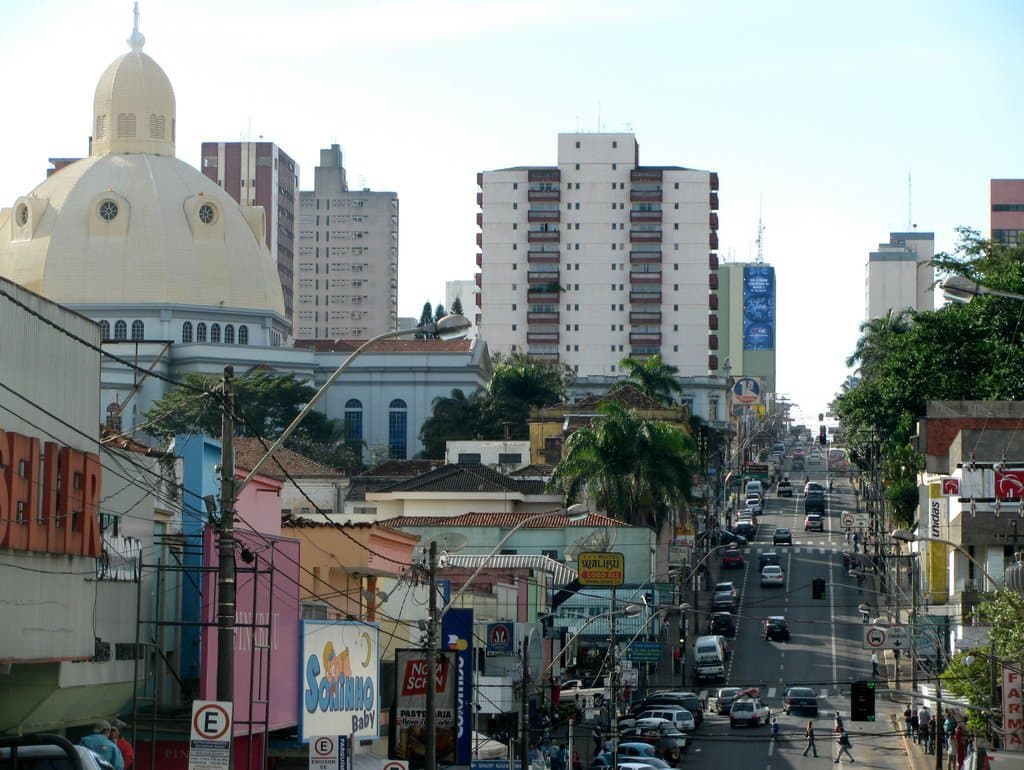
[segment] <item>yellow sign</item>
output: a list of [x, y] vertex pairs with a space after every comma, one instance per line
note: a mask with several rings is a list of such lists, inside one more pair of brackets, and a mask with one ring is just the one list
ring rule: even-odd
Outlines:
[[578, 556], [578, 573], [580, 586], [621, 586], [624, 581], [624, 554], [615, 552], [581, 552]]

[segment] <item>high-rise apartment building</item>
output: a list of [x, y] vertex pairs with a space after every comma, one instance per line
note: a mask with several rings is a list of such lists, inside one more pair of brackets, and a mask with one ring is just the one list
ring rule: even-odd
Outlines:
[[237, 201], [244, 205], [263, 207], [265, 214], [265, 242], [275, 260], [283, 291], [286, 317], [293, 324], [293, 276], [296, 241], [295, 224], [296, 198], [299, 187], [299, 168], [293, 159], [272, 142], [203, 142], [201, 149], [202, 173], [215, 182]]
[[718, 271], [719, 283], [718, 337], [719, 341], [719, 356], [724, 374], [733, 377], [757, 377], [768, 392], [773, 393], [777, 390], [776, 372], [777, 350], [776, 329], [776, 276], [774, 266], [761, 262], [721, 263]]
[[934, 310], [934, 269], [930, 262], [934, 257], [934, 232], [890, 232], [890, 241], [879, 245], [878, 250], [869, 253], [866, 268], [866, 316], [868, 320], [883, 317], [891, 310], [895, 313], [908, 309], [915, 310]]
[[320, 163], [315, 169], [313, 190], [300, 192], [300, 218], [294, 301], [295, 309], [294, 336], [298, 339], [364, 339], [395, 328], [397, 323], [398, 250], [399, 246], [399, 206], [397, 193], [349, 190], [340, 146], [336, 144], [320, 151]]
[[1024, 179], [992, 179], [990, 183], [990, 193], [991, 211], [990, 216], [991, 238], [994, 242], [1014, 245], [1020, 243], [1024, 243]]
[[637, 141], [632, 133], [574, 133], [558, 135], [558, 165], [507, 168], [478, 173], [478, 240], [479, 332], [491, 350], [507, 353], [518, 351], [571, 367], [580, 376], [621, 374], [620, 359], [658, 354], [684, 377], [717, 371], [718, 178], [716, 173], [673, 166], [640, 166]]

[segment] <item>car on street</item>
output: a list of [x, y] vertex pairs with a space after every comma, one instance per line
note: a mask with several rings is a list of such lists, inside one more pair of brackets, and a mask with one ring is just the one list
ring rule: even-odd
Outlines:
[[759, 554], [758, 561], [758, 569], [760, 570], [769, 565], [777, 565], [781, 567], [781, 559], [778, 553], [773, 551], [770, 551]]
[[730, 713], [733, 703], [742, 698], [758, 697], [759, 693], [758, 687], [747, 688], [733, 687], [721, 687], [712, 695], [708, 699], [708, 710], [721, 715], [725, 715]]
[[732, 532], [727, 529], [716, 529], [712, 538], [715, 545], [720, 545], [733, 544], [737, 547], [745, 547], [748, 543], [747, 538], [743, 536]]
[[792, 497], [793, 493], [793, 487], [791, 482], [784, 479], [777, 484], [777, 497]]
[[824, 519], [821, 514], [811, 513], [806, 515], [804, 523], [805, 531], [824, 531]]
[[697, 694], [689, 691], [680, 691], [662, 690], [653, 692], [644, 699], [639, 707], [634, 708], [634, 713], [638, 714], [642, 712], [656, 708], [669, 707], [681, 707], [687, 710], [693, 717], [698, 728], [703, 720], [703, 705]]
[[746, 564], [742, 553], [739, 549], [733, 548], [724, 550], [721, 560], [721, 566], [723, 569], [732, 568], [743, 568]]
[[787, 528], [776, 528], [773, 533], [773, 545], [779, 545], [781, 544], [792, 545], [792, 532]]
[[786, 714], [790, 714], [799, 711], [809, 712], [813, 717], [818, 715], [818, 700], [817, 695], [814, 690], [808, 687], [796, 686], [791, 686], [786, 689], [784, 694], [783, 709]]
[[691, 741], [688, 734], [678, 731], [664, 731], [659, 728], [646, 728], [633, 727], [620, 730], [621, 741], [633, 743], [639, 742], [648, 743], [654, 747], [656, 756], [672, 765], [676, 765], [687, 750]]
[[805, 514], [814, 512], [824, 514], [826, 506], [824, 492], [813, 490], [805, 495], [804, 500], [804, 508]]
[[790, 641], [790, 632], [787, 620], [784, 616], [770, 616], [764, 619], [763, 628], [764, 636], [765, 640], [769, 640]]
[[803, 458], [798, 456], [793, 456], [791, 467], [793, 471], [801, 471], [805, 470], [805, 462]]
[[776, 586], [780, 587], [784, 586], [785, 580], [781, 566], [775, 565], [767, 565], [761, 570], [760, 577], [760, 583], [762, 587]]
[[733, 532], [744, 537], [749, 541], [754, 539], [756, 535], [756, 526], [752, 519], [741, 519], [733, 526]]
[[731, 591], [717, 591], [713, 594], [712, 603], [712, 612], [731, 612], [736, 609], [737, 601], [735, 597]]
[[730, 612], [725, 611], [711, 612], [708, 624], [708, 633], [711, 635], [720, 635], [732, 638], [736, 636], [736, 623], [734, 615]]
[[814, 481], [807, 481], [804, 486], [804, 493], [805, 495], [812, 491], [825, 492], [824, 487], [821, 483]]
[[770, 709], [757, 698], [743, 698], [735, 701], [730, 710], [730, 727], [735, 727], [739, 725], [746, 725], [756, 727], [761, 724], [767, 724], [770, 719]]
[[744, 505], [744, 508], [750, 509], [756, 515], [760, 515], [762, 512], [762, 506], [761, 499], [755, 496], [746, 498]]
[[589, 685], [578, 679], [572, 679], [564, 681], [561, 685], [559, 696], [562, 702], [573, 700], [581, 704], [587, 696], [593, 697], [595, 705], [600, 705], [605, 696], [605, 688], [601, 682], [594, 682]]
[[682, 707], [654, 707], [639, 713], [636, 718], [635, 727], [657, 729], [665, 731], [672, 730], [688, 733], [693, 732], [696, 728], [696, 722], [692, 714], [686, 709]]
[[733, 581], [722, 581], [715, 584], [714, 591], [715, 594], [726, 591], [730, 592], [733, 598], [738, 598], [738, 592]]

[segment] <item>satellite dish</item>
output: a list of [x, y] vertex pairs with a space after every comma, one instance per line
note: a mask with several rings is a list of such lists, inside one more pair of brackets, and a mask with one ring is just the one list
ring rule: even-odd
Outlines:
[[615, 531], [607, 526], [595, 530], [577, 540], [571, 545], [565, 549], [565, 557], [567, 561], [575, 561], [579, 553], [589, 551], [607, 551], [614, 545], [616, 537]]
[[447, 532], [443, 532], [434, 538], [438, 545], [438, 549], [451, 553], [456, 553], [462, 550], [468, 543], [468, 539], [465, 535], [452, 531]]

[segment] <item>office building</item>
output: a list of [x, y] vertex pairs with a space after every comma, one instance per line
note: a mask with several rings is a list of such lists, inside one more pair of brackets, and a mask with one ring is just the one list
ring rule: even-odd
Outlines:
[[365, 339], [397, 327], [397, 305], [399, 208], [397, 193], [349, 189], [340, 146], [336, 144], [320, 151], [320, 163], [314, 172], [314, 190], [300, 193], [300, 220], [294, 296], [295, 313], [294, 334], [298, 340], [331, 339]]
[[994, 179], [990, 181], [991, 223], [991, 238], [995, 243], [1012, 244], [1024, 243], [1024, 179]]
[[890, 232], [890, 242], [879, 244], [878, 249], [869, 253], [866, 268], [866, 316], [868, 320], [885, 317], [889, 311], [896, 313], [906, 310], [934, 310], [934, 269], [931, 262], [934, 256], [934, 232]]
[[295, 161], [273, 142], [203, 142], [201, 149], [202, 173], [223, 188], [234, 200], [244, 205], [263, 208], [265, 216], [263, 224], [265, 243], [275, 261], [282, 288], [285, 306], [285, 315], [290, 323], [293, 319], [293, 278], [295, 243], [295, 217], [296, 197], [299, 186], [299, 169]]
[[622, 374], [621, 359], [659, 354], [683, 376], [706, 375], [719, 369], [717, 330], [718, 174], [676, 166], [640, 165], [636, 137], [630, 133], [574, 133], [558, 135], [557, 165], [496, 169], [478, 174], [478, 199], [479, 333], [492, 350], [505, 354], [517, 351], [569, 366], [580, 376]]

